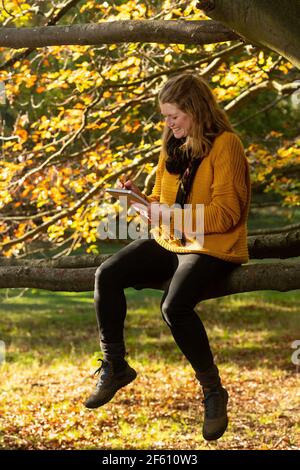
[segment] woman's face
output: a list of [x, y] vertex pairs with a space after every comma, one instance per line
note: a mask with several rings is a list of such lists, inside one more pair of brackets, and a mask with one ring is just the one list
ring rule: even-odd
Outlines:
[[174, 137], [177, 138], [187, 137], [191, 131], [192, 125], [192, 120], [190, 116], [184, 112], [179, 109], [175, 104], [169, 103], [160, 103], [161, 112], [165, 119], [167, 125], [173, 132]]

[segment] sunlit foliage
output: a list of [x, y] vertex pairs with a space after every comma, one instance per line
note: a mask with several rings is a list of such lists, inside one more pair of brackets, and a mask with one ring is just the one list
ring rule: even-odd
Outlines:
[[[299, 187], [300, 143], [297, 127], [300, 114], [296, 107], [292, 108], [290, 97], [296, 90], [282, 85], [293, 83], [297, 77], [295, 69], [285, 60], [270, 52], [263, 51], [246, 44], [222, 43], [207, 46], [174, 44], [128, 43], [97, 46], [57, 46], [41, 48], [33, 51], [0, 49], [0, 81], [5, 87], [0, 99], [0, 139], [1, 149], [0, 172], [0, 225], [3, 254], [10, 256], [23, 256], [33, 251], [29, 242], [43, 241], [66, 254], [83, 245], [90, 251], [97, 251], [96, 230], [101, 216], [111, 207], [103, 193], [104, 188], [114, 184], [118, 176], [125, 171], [143, 188], [147, 177], [156, 165], [163, 125], [157, 103], [157, 92], [168, 76], [177, 71], [188, 70], [201, 74], [210, 82], [220, 103], [228, 112], [244, 142], [251, 166], [254, 188], [262, 184], [265, 191], [273, 192], [286, 205], [300, 205]], [[77, 1], [59, 20], [59, 24], [67, 24], [139, 19], [184, 20], [206, 19], [203, 13], [196, 8], [197, 1], [148, 1], [138, 0], [107, 2]], [[0, 20], [4, 26], [29, 26], [44, 25], [57, 15], [62, 6], [59, 2], [17, 1], [3, 1], [4, 8], [0, 8]]]

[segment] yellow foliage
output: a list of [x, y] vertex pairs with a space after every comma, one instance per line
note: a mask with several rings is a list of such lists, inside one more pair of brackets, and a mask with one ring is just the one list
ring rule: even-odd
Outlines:
[[171, 62], [173, 58], [171, 54], [167, 54], [164, 58], [164, 62], [167, 63]]
[[21, 141], [25, 142], [27, 140], [28, 136], [28, 132], [26, 130], [22, 129], [17, 129], [15, 132], [15, 134], [19, 136], [21, 140]]
[[[155, 103], [157, 92], [167, 76], [161, 74], [167, 69], [174, 69], [189, 63], [192, 69], [205, 54], [213, 53], [232, 44], [228, 43], [201, 46], [178, 44], [117, 44], [93, 46], [53, 46], [37, 50], [28, 57], [15, 62], [13, 66], [0, 72], [0, 80], [5, 82], [8, 114], [11, 122], [1, 135], [10, 139], [0, 142], [3, 156], [8, 162], [0, 165], [0, 207], [10, 212], [12, 208], [5, 205], [13, 203], [13, 208], [21, 213], [24, 204], [34, 212], [71, 208], [92, 188], [100, 183], [114, 185], [114, 174], [143, 158], [146, 151], [161, 144], [161, 135], [164, 125], [162, 121], [157, 122]], [[88, 0], [81, 3], [78, 9], [82, 16], [97, 23], [128, 19], [156, 18], [174, 20], [182, 17], [186, 20], [206, 19], [204, 13], [196, 7], [197, 0], [183, 3], [172, 0], [164, 0], [160, 2], [145, 2], [141, 0], [130, 0], [126, 2], [98, 2], [94, 0]], [[216, 97], [221, 101], [228, 101], [238, 97], [241, 92], [269, 77], [267, 73], [278, 58], [266, 51], [250, 54], [245, 50], [226, 57], [208, 78], [213, 85]], [[252, 178], [256, 181], [272, 181], [269, 185], [273, 190], [279, 189], [288, 204], [299, 204], [297, 196], [289, 190], [295, 182], [269, 179], [273, 169], [300, 163], [299, 146], [296, 142], [289, 143], [284, 141], [285, 136], [271, 131], [266, 137], [266, 145], [276, 139], [281, 142], [272, 153], [262, 145], [251, 145], [246, 152], [252, 167]], [[51, 240], [63, 240], [67, 229], [72, 232], [77, 243], [94, 243], [98, 218], [94, 211], [100, 207], [101, 188], [94, 201], [89, 201], [70, 218], [54, 224], [47, 234]], [[36, 168], [54, 154], [56, 159], [24, 181], [15, 192], [7, 190], [9, 184]], [[28, 3], [6, 0], [5, 5], [19, 14], [26, 10]], [[291, 71], [292, 65], [282, 60], [275, 70], [279, 80]], [[0, 52], [2, 63], [10, 59], [16, 52], [2, 48]], [[153, 169], [157, 156], [143, 166], [142, 176], [149, 174]], [[194, 68], [200, 73], [212, 62], [208, 57]], [[10, 234], [25, 233], [30, 227], [24, 223], [18, 233], [12, 228]], [[18, 244], [10, 253], [21, 253], [25, 244]], [[97, 103], [90, 107], [97, 97]], [[50, 220], [50, 215], [42, 220]], [[104, 205], [105, 212], [110, 208]], [[137, 81], [137, 85], [129, 86]]]

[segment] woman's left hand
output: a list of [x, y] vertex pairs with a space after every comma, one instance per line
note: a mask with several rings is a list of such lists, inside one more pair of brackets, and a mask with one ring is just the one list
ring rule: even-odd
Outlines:
[[149, 204], [148, 209], [148, 217], [150, 222], [159, 223], [160, 221], [164, 221], [164, 223], [168, 223], [170, 221], [171, 215], [171, 211], [170, 207], [165, 204], [162, 204], [154, 202], [154, 203]]

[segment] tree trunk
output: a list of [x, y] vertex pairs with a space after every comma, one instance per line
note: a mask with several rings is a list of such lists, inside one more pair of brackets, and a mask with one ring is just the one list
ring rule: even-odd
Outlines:
[[296, 67], [300, 68], [300, 0], [199, 0], [198, 7], [205, 11], [208, 16], [214, 20], [219, 21], [240, 35], [253, 43], [265, 46], [275, 51], [286, 58], [293, 63]]

